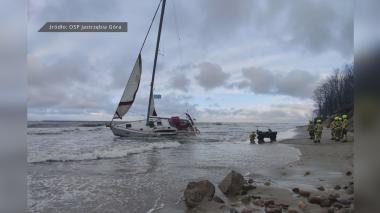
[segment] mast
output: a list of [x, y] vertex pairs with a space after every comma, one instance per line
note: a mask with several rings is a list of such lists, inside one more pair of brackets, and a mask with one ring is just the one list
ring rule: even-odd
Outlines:
[[164, 15], [165, 10], [166, 0], [163, 0], [162, 4], [160, 21], [159, 26], [158, 34], [157, 39], [155, 54], [153, 70], [152, 75], [151, 85], [150, 92], [148, 108], [147, 114], [146, 125], [150, 124], [149, 123], [149, 120], [151, 103], [153, 95], [153, 91], [155, 76], [155, 74], [157, 62], [159, 47], [162, 27]]

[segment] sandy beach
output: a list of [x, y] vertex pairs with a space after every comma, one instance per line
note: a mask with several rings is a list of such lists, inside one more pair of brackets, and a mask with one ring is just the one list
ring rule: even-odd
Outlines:
[[[322, 139], [320, 144], [315, 144], [309, 138], [305, 127], [297, 127], [297, 135], [292, 139], [288, 139], [280, 142], [294, 147], [300, 150], [301, 154], [299, 160], [290, 163], [285, 167], [265, 169], [253, 172], [245, 176], [246, 181], [250, 179], [252, 183], [256, 188], [248, 191], [246, 195], [242, 195], [228, 198], [226, 204], [218, 204], [210, 202], [209, 203], [189, 212], [197, 212], [201, 211], [210, 212], [226, 212], [227, 208], [231, 212], [264, 212], [353, 212], [351, 203], [353, 203], [353, 136], [350, 132], [348, 142], [343, 143], [330, 140], [330, 129], [324, 128]], [[326, 199], [330, 198], [334, 201], [324, 205], [317, 204], [310, 200], [315, 198]], [[319, 203], [320, 199], [315, 202]], [[216, 195], [219, 195], [217, 190]]]

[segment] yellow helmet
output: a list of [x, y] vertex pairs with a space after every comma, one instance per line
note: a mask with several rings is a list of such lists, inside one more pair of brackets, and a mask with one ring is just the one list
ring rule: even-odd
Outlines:
[[339, 121], [342, 121], [342, 119], [343, 118], [339, 117]]
[[337, 116], [336, 115], [335, 120], [339, 120], [339, 117]]
[[321, 123], [322, 122], [319, 118], [317, 121], [317, 123]]
[[342, 115], [343, 120], [344, 119], [347, 119], [349, 117], [346, 115]]

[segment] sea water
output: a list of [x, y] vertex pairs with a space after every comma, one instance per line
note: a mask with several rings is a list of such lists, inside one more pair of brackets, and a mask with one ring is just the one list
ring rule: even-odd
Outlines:
[[278, 131], [277, 140], [294, 137], [296, 124], [265, 124], [243, 123], [202, 123], [198, 124], [201, 134], [197, 136], [168, 138], [123, 138], [114, 136], [110, 130], [104, 126], [102, 122], [29, 122], [27, 142], [28, 150], [28, 208], [30, 212], [183, 212], [184, 205], [181, 201], [184, 189], [189, 181], [208, 179], [217, 185], [232, 168], [243, 174], [251, 174], [270, 167], [279, 167], [298, 159], [300, 152], [296, 149], [280, 143], [268, 143], [260, 145], [252, 145], [249, 141], [249, 134], [257, 128], [264, 130], [270, 128], [274, 131]]

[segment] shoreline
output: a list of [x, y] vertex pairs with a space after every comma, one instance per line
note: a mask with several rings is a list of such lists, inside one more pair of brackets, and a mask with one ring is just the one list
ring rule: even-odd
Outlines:
[[[277, 143], [285, 144], [298, 149], [301, 153], [298, 160], [289, 163], [285, 166], [254, 171], [244, 177], [253, 180], [254, 189], [249, 191], [246, 195], [240, 195], [233, 197], [228, 197], [226, 203], [221, 205], [210, 203], [197, 209], [206, 212], [225, 212], [229, 209], [234, 209], [238, 212], [271, 212], [264, 203], [271, 202], [287, 208], [282, 208], [282, 212], [315, 212], [353, 212], [353, 198], [354, 194], [353, 189], [353, 137], [351, 132], [349, 135], [348, 142], [343, 143], [330, 140], [330, 129], [324, 128], [321, 143], [317, 144], [313, 143], [309, 138], [306, 130], [306, 126], [300, 126], [295, 128], [296, 134], [293, 138], [280, 141]], [[319, 204], [314, 204], [310, 203], [310, 197], [315, 197], [326, 198], [331, 196], [336, 197], [347, 205], [342, 205], [336, 202], [332, 202], [331, 205], [323, 207]], [[306, 197], [294, 192], [295, 188], [299, 189], [311, 195]], [[249, 202], [246, 201], [248, 197]]]

